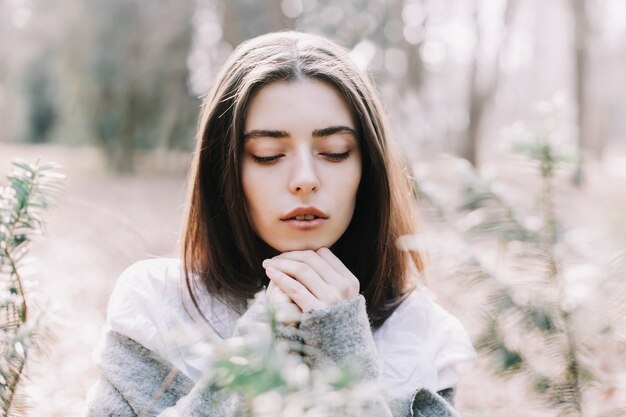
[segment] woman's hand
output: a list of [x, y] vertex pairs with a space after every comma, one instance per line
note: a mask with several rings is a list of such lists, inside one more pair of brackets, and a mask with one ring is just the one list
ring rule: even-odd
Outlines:
[[270, 281], [266, 291], [270, 302], [275, 310], [276, 314], [276, 318], [278, 321], [288, 325], [297, 325], [301, 320], [302, 311], [299, 306], [292, 301], [280, 288], [276, 286], [274, 282]]
[[267, 259], [263, 263], [267, 275], [276, 286], [285, 294], [304, 312], [321, 309], [355, 297], [359, 294], [360, 284], [358, 280], [338, 258], [327, 248], [321, 248], [316, 251], [309, 250], [305, 251], [295, 251], [285, 252], [271, 259]]

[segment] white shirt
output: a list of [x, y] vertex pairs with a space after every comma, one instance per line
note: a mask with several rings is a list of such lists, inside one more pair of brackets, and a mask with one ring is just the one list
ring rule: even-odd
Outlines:
[[[180, 259], [155, 259], [137, 262], [125, 270], [119, 279], [109, 301], [105, 331], [113, 330], [130, 338], [165, 358], [193, 381], [197, 381], [210, 364], [199, 343], [208, 339], [215, 341], [230, 336], [241, 314], [205, 292], [197, 296], [200, 309], [212, 325], [213, 329], [204, 321], [194, 307], [183, 280]], [[399, 393], [410, 394], [423, 387], [436, 391], [455, 386], [464, 370], [475, 361], [476, 354], [467, 334], [458, 320], [438, 305], [429, 289], [422, 288], [413, 292], [380, 327], [373, 332], [382, 378]]]

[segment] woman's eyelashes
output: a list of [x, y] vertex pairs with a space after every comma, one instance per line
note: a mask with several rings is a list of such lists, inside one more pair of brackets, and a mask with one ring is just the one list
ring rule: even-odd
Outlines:
[[346, 159], [350, 156], [351, 151], [346, 151], [348, 152], [340, 153], [331, 153], [321, 154], [331, 160], [336, 161], [338, 161]]
[[[260, 156], [252, 155], [253, 160], [257, 163], [263, 165], [271, 165], [277, 162], [281, 158], [285, 156], [284, 154], [277, 154], [279, 155], [267, 156]], [[319, 154], [328, 160], [334, 162], [339, 162], [346, 159], [350, 157], [352, 151], [347, 151], [343, 153], [321, 153]]]
[[259, 164], [268, 165], [272, 164], [278, 160], [282, 155], [278, 155], [272, 156], [263, 157], [252, 155], [253, 160]]

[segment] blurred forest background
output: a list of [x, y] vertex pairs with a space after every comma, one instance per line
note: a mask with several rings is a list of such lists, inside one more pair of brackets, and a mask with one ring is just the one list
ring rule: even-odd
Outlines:
[[[50, 213], [48, 236], [34, 247], [36, 273], [30, 285], [53, 323], [53, 337], [46, 354], [32, 364], [26, 388], [33, 416], [79, 416], [97, 372], [90, 358], [104, 320], [107, 299], [119, 273], [134, 260], [155, 256], [176, 256], [186, 173], [194, 140], [200, 99], [210, 89], [216, 73], [233, 48], [245, 39], [267, 32], [291, 29], [323, 34], [347, 47], [357, 64], [372, 73], [389, 114], [394, 136], [427, 196], [423, 203], [425, 237], [433, 266], [429, 278], [442, 304], [458, 316], [477, 341], [481, 321], [480, 304], [459, 276], [460, 258], [467, 252], [455, 246], [460, 240], [457, 226], [469, 219], [441, 211], [464, 203], [459, 168], [466, 179], [475, 174], [492, 184], [512, 208], [528, 210], [531, 224], [542, 177], [508, 152], [511, 140], [539, 129], [552, 145], [569, 153], [567, 166], [556, 174], [555, 209], [572, 236], [585, 243], [581, 252], [590, 257], [589, 266], [603, 265], [602, 254], [619, 253], [626, 244], [626, 0], [151, 0], [1, 0], [0, 7], [0, 172], [8, 172], [11, 158], [54, 160], [62, 164], [69, 180], [58, 210]], [[529, 399], [527, 380], [513, 378], [504, 383], [487, 372], [490, 367], [486, 359], [468, 374], [459, 388], [458, 402], [461, 413], [468, 416], [505, 416], [552, 415], [550, 409]], [[605, 415], [626, 406], [626, 377], [623, 334], [613, 338], [614, 346], [592, 353], [603, 380], [586, 400], [592, 410], [584, 415]], [[486, 248], [496, 264], [500, 248]]]

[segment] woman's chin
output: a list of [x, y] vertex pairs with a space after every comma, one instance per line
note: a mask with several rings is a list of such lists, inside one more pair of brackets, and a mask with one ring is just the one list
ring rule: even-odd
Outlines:
[[312, 240], [310, 241], [302, 241], [296, 242], [292, 241], [286, 242], [279, 242], [275, 245], [270, 245], [275, 249], [282, 253], [292, 251], [300, 251], [311, 250], [316, 251], [323, 247], [328, 247], [332, 246], [336, 242], [328, 240]]
[[281, 245], [277, 250], [282, 253], [286, 252], [295, 251], [300, 251], [311, 250], [315, 251], [322, 247], [323, 246], [321, 246], [310, 244], [306, 245]]

